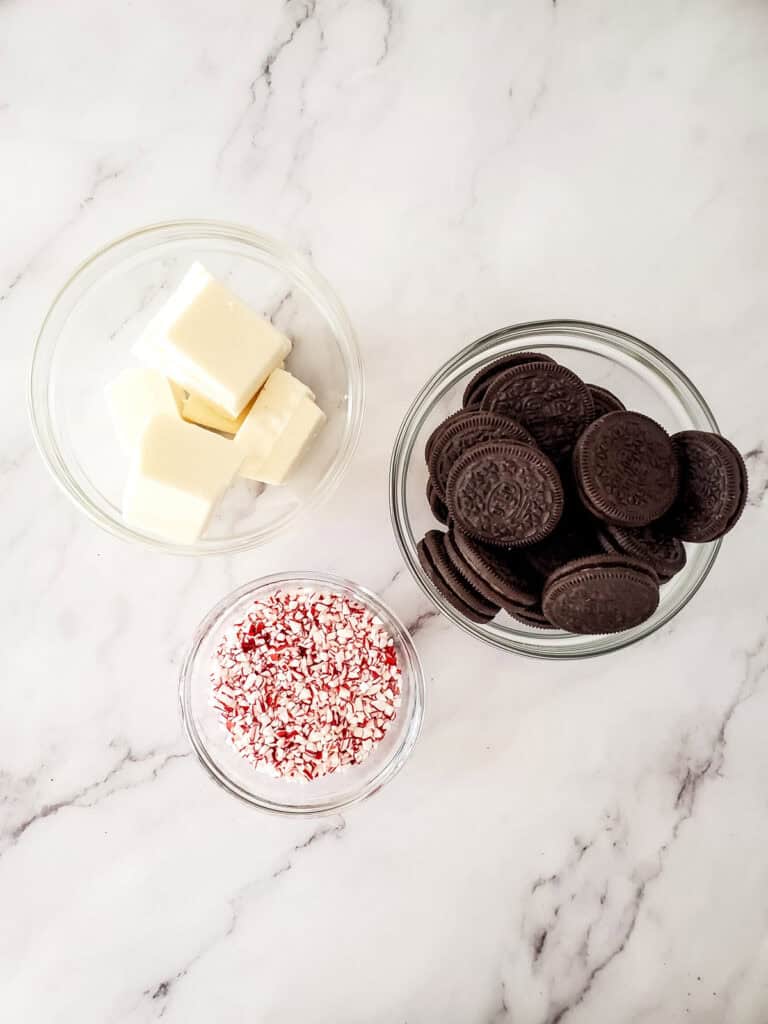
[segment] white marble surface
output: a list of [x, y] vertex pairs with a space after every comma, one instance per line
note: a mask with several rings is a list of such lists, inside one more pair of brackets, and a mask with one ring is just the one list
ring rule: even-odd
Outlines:
[[[250, 0], [134, 2], [11, 0], [0, 5], [0, 183], [4, 200], [0, 274], [3, 573], [0, 722], [0, 1003], [7, 1024], [174, 1024], [311, 1021], [332, 1024], [669, 1024], [681, 1021], [763, 1024], [768, 1018], [768, 615], [764, 567], [768, 501], [767, 368], [768, 6], [761, 0], [463, 0]], [[693, 377], [750, 463], [753, 495], [704, 590], [673, 624], [636, 648], [600, 660], [555, 665], [525, 661], [486, 649], [437, 618], [401, 566], [388, 521], [384, 471], [395, 429], [416, 387], [458, 346], [500, 324], [562, 314], [621, 326], [661, 347]], [[360, 334], [371, 386], [362, 445], [342, 489], [308, 532], [252, 554], [197, 562], [139, 552], [99, 532], [58, 494], [34, 449], [23, 404], [31, 346], [46, 306], [72, 267], [99, 245], [137, 225], [176, 216], [205, 216], [249, 223], [304, 247], [341, 293]], [[342, 818], [284, 822], [242, 806], [209, 783], [188, 751], [177, 715], [175, 671], [192, 628], [220, 594], [264, 571], [306, 566], [346, 573], [381, 592], [412, 625], [429, 675], [428, 721], [413, 760], [389, 788]]]

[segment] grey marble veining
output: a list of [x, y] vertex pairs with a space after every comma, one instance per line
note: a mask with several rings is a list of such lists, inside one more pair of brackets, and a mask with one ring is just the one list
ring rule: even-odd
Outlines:
[[[0, 700], [0, 991], [3, 1019], [16, 1024], [173, 1024], [312, 1021], [324, 1024], [763, 1024], [768, 1018], [768, 608], [763, 554], [768, 514], [766, 182], [768, 178], [768, 7], [758, 0], [616, 3], [605, 0], [287, 0], [100, 4], [0, 3], [0, 180], [5, 203], [0, 251], [2, 586], [3, 685]], [[582, 317], [626, 329], [666, 351], [694, 380], [749, 463], [751, 494], [741, 527], [728, 539], [708, 583], [681, 616], [649, 641], [606, 659], [562, 664], [527, 662], [478, 645], [435, 614], [402, 566], [388, 522], [385, 470], [396, 428], [416, 389], [459, 346], [502, 324], [553, 316]], [[82, 519], [50, 482], [31, 441], [24, 400], [31, 345], [48, 304], [73, 267], [97, 247], [141, 224], [179, 216], [228, 219], [253, 225], [303, 248], [340, 292], [360, 336], [370, 387], [362, 443], [343, 486], [308, 531], [247, 554], [196, 562], [131, 550]], [[263, 572], [307, 567], [343, 573], [382, 593], [413, 631], [430, 679], [426, 730], [407, 769], [375, 798], [339, 817], [294, 823], [256, 814], [210, 785], [183, 740], [176, 705], [176, 671], [192, 629], [221, 594]]]

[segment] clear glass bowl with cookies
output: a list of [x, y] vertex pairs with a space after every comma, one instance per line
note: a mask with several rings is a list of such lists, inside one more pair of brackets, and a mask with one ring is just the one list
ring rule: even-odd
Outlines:
[[390, 509], [397, 542], [415, 580], [445, 616], [472, 635], [498, 648], [540, 658], [567, 658], [609, 653], [648, 636], [680, 613], [701, 586], [716, 559], [723, 535], [736, 523], [746, 500], [747, 481], [740, 454], [719, 432], [717, 423], [703, 396], [682, 370], [649, 344], [619, 330], [581, 321], [543, 321], [503, 328], [473, 342], [442, 366], [415, 396], [396, 437], [390, 465]]

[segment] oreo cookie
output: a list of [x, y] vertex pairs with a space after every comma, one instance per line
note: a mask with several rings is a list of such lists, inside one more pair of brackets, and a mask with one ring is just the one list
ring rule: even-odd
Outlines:
[[467, 410], [462, 409], [449, 416], [435, 427], [426, 442], [424, 454], [426, 464], [429, 465], [431, 453], [435, 443], [441, 436], [445, 429], [453, 423], [467, 417]]
[[656, 610], [659, 600], [658, 579], [646, 563], [628, 556], [605, 554], [575, 560], [563, 566], [549, 577], [544, 588], [542, 607], [543, 613], [552, 624], [571, 633], [600, 635], [623, 631], [634, 627], [647, 620]]
[[609, 390], [600, 386], [587, 383], [587, 387], [592, 397], [594, 406], [594, 419], [597, 419], [611, 412], [622, 411], [626, 411], [624, 404]]
[[741, 455], [731, 442], [719, 435], [700, 431], [685, 431], [673, 435], [672, 442], [680, 474], [679, 496], [664, 524], [679, 540], [700, 543], [714, 541], [727, 533], [739, 519], [746, 502], [748, 491], [747, 471]]
[[655, 523], [647, 526], [635, 529], [604, 524], [598, 532], [598, 539], [603, 550], [608, 553], [622, 553], [638, 559], [650, 566], [656, 574], [660, 582], [666, 582], [684, 568], [687, 559], [684, 546], [679, 540], [668, 533], [661, 524]]
[[428, 503], [435, 519], [444, 525], [447, 525], [449, 520], [447, 507], [443, 501], [437, 493], [430, 478], [427, 483], [426, 492]]
[[541, 449], [557, 461], [570, 453], [581, 433], [594, 418], [594, 403], [588, 388], [578, 376], [560, 364], [538, 361], [516, 366], [499, 374], [489, 385], [480, 408], [512, 417], [528, 429]]
[[592, 514], [605, 522], [633, 527], [644, 526], [660, 518], [671, 506], [677, 497], [679, 476], [678, 461], [669, 436], [664, 429], [648, 417], [636, 412], [612, 412], [591, 423], [580, 437], [573, 454], [573, 473], [583, 503]]
[[417, 546], [417, 555], [424, 571], [436, 589], [454, 608], [471, 621], [481, 624], [491, 621], [500, 609], [500, 606], [487, 600], [469, 584], [461, 579], [451, 564], [445, 550], [445, 535], [439, 531], [429, 531]]
[[497, 441], [472, 447], [456, 462], [448, 477], [446, 501], [451, 518], [461, 531], [478, 540], [503, 547], [516, 547], [541, 541], [554, 530], [561, 516], [563, 507], [563, 491], [559, 475], [552, 462], [540, 451], [530, 446], [508, 441]]
[[469, 449], [481, 443], [503, 438], [518, 441], [526, 444], [532, 442], [530, 434], [521, 426], [510, 418], [493, 413], [477, 411], [466, 413], [439, 428], [430, 450], [428, 467], [433, 485], [438, 496], [445, 500], [447, 489], [447, 482], [450, 471], [460, 457]]
[[523, 560], [522, 555], [514, 551], [504, 551], [486, 546], [458, 530], [453, 529], [451, 538], [455, 547], [463, 562], [476, 576], [480, 577], [493, 593], [494, 600], [507, 610], [511, 607], [534, 607], [540, 595], [540, 587], [533, 578]]
[[472, 567], [463, 557], [455, 543], [450, 531], [444, 537], [445, 552], [456, 572], [480, 594], [492, 603], [501, 607], [500, 597], [480, 574], [476, 573]]
[[463, 407], [479, 407], [487, 389], [492, 380], [502, 372], [512, 367], [531, 362], [548, 362], [555, 363], [555, 360], [548, 356], [534, 352], [525, 351], [521, 352], [513, 352], [498, 358], [483, 368], [470, 380], [465, 389], [463, 397]]

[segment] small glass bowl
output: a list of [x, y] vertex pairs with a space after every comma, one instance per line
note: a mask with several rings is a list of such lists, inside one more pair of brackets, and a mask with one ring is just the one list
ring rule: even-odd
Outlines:
[[[184, 727], [200, 762], [214, 780], [230, 793], [264, 810], [291, 815], [315, 815], [337, 812], [372, 795], [397, 774], [413, 750], [422, 725], [425, 697], [424, 675], [418, 655], [408, 632], [397, 617], [377, 596], [357, 584], [335, 576], [316, 573], [282, 573], [261, 578], [234, 591], [219, 602], [198, 627], [181, 669], [179, 694]], [[226, 628], [243, 615], [254, 600], [262, 599], [277, 590], [303, 590], [340, 594], [362, 604], [380, 619], [394, 641], [401, 669], [401, 706], [390, 728], [365, 761], [310, 782], [272, 778], [254, 769], [229, 744], [226, 733], [209, 702], [211, 691], [210, 671], [217, 644]]]
[[[328, 496], [339, 482], [354, 453], [360, 431], [364, 399], [363, 370], [356, 339], [345, 310], [326, 281], [301, 254], [276, 241], [239, 226], [207, 221], [180, 221], [147, 226], [110, 244], [80, 266], [55, 298], [40, 331], [33, 354], [29, 398], [33, 433], [47, 466], [68, 497], [97, 524], [117, 536], [171, 553], [212, 554], [257, 547], [284, 530], [296, 517]], [[128, 462], [119, 448], [104, 397], [104, 385], [128, 365], [139, 365], [129, 351], [139, 333], [195, 260], [199, 260], [257, 312], [268, 317], [295, 342], [287, 367], [311, 387], [328, 419], [309, 452], [285, 487], [266, 487], [244, 479], [237, 480], [220, 503], [203, 538], [192, 544], [176, 544], [128, 526], [121, 518], [121, 498]]]
[[604, 386], [615, 393], [627, 407], [650, 415], [671, 433], [687, 429], [719, 432], [717, 424], [705, 400], [687, 376], [661, 353], [637, 338], [611, 328], [579, 321], [541, 321], [503, 328], [472, 343], [444, 364], [418, 393], [403, 420], [394, 445], [390, 468], [390, 509], [395, 534], [405, 561], [416, 581], [444, 615], [472, 635], [496, 647], [521, 654], [543, 658], [575, 658], [616, 651], [652, 634], [681, 611], [703, 583], [717, 556], [721, 544], [687, 545], [687, 566], [662, 588], [659, 607], [651, 618], [631, 630], [604, 636], [582, 636], [524, 626], [502, 612], [490, 624], [480, 625], [468, 621], [438, 593], [419, 564], [415, 546], [426, 531], [439, 526], [432, 517], [424, 494], [428, 475], [423, 450], [432, 430], [449, 414], [461, 408], [463, 390], [472, 375], [501, 355], [519, 351], [533, 350], [550, 355], [590, 383]]

